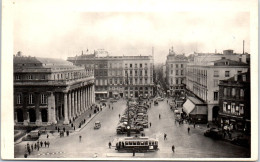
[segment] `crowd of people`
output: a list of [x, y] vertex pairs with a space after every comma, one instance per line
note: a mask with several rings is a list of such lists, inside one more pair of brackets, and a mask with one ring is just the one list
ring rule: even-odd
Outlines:
[[26, 146], [25, 144], [25, 152], [24, 157], [27, 158], [32, 152], [37, 150], [38, 152], [44, 145], [45, 149], [47, 146], [49, 149], [50, 143], [49, 141], [40, 141], [38, 140], [37, 142], [33, 144], [32, 142], [31, 146], [28, 142]]

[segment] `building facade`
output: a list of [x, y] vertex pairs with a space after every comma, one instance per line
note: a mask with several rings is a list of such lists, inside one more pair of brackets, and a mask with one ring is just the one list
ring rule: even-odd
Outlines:
[[[207, 104], [208, 112], [208, 121], [216, 120], [218, 114], [219, 108], [219, 89], [218, 85], [220, 80], [226, 79], [232, 77], [238, 73], [242, 73], [247, 71], [249, 67], [249, 65], [240, 61], [235, 61], [222, 57], [222, 59], [214, 61], [206, 62], [205, 61], [201, 62], [194, 62], [190, 63], [187, 65], [186, 74], [187, 72], [186, 81], [186, 90], [189, 95], [191, 95], [195, 96]], [[196, 60], [196, 57], [193, 59]]]
[[168, 88], [168, 95], [172, 96], [179, 95], [185, 92], [186, 73], [186, 68], [188, 61], [187, 57], [183, 55], [177, 55], [173, 50], [173, 48], [169, 50], [169, 53], [167, 57], [166, 64], [166, 77]]
[[57, 59], [46, 58], [30, 57], [22, 56], [20, 52], [17, 56], [14, 56], [14, 120], [16, 125], [47, 125], [59, 123], [68, 124], [74, 119], [83, 113], [94, 103], [95, 99], [94, 93], [95, 89], [94, 84], [94, 74], [92, 70], [87, 70], [83, 67], [76, 66], [69, 62]]
[[238, 74], [226, 80], [221, 80], [219, 86], [219, 108], [220, 106], [219, 115], [219, 123], [222, 128], [232, 130], [238, 130], [243, 131], [250, 132], [251, 128], [251, 119], [250, 115], [251, 111], [250, 112], [251, 108], [250, 95], [251, 97], [250, 88], [250, 71], [247, 72]]
[[153, 60], [152, 56], [113, 56], [105, 55], [107, 56], [98, 57], [95, 53], [92, 55], [83, 55], [74, 57], [70, 57], [66, 59], [76, 65], [83, 65], [87, 67], [91, 65], [94, 67], [95, 75], [95, 91], [96, 97], [100, 98], [104, 98], [131, 97], [137, 97], [141, 96], [146, 97], [153, 95]]

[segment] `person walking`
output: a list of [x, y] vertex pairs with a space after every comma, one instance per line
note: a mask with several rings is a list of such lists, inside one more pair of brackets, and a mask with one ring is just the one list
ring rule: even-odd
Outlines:
[[164, 133], [164, 140], [167, 140], [167, 135], [168, 134]]
[[188, 135], [190, 131], [190, 127], [188, 127], [187, 129], [188, 131]]
[[109, 144], [109, 149], [111, 149], [111, 145], [112, 145], [110, 141], [109, 140], [108, 146]]
[[151, 122], [149, 123], [150, 125], [151, 128]]
[[50, 144], [49, 140], [48, 142], [47, 140], [48, 149], [50, 145]]
[[47, 138], [48, 140], [49, 136], [47, 133]]
[[133, 148], [133, 156], [135, 156], [135, 148]]
[[40, 145], [42, 148], [43, 143], [41, 140]]
[[37, 146], [36, 142], [34, 145], [34, 149], [36, 150]]
[[58, 128], [58, 133], [60, 130], [60, 128]]
[[159, 119], [161, 119], [161, 115], [159, 113]]
[[120, 118], [120, 113], [119, 115], [119, 120]]
[[47, 143], [46, 140], [44, 143], [44, 144], [46, 148]]
[[31, 149], [33, 153], [33, 144], [31, 144]]
[[196, 126], [195, 121], [194, 123], [194, 129]]
[[79, 138], [79, 142], [81, 142], [81, 140], [82, 136], [80, 134]]
[[175, 146], [173, 144], [172, 146], [172, 150], [174, 153], [175, 149]]

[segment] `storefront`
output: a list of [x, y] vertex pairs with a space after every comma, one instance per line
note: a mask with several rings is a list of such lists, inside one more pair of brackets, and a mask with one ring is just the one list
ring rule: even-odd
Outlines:
[[186, 101], [183, 105], [183, 110], [188, 116], [191, 121], [191, 122], [200, 123], [207, 123], [207, 108], [206, 104], [203, 103], [197, 99], [193, 97], [188, 97]]
[[225, 130], [229, 129], [227, 130], [232, 130], [245, 131], [243, 130], [247, 127], [246, 126], [245, 122], [242, 117], [237, 117], [229, 115], [221, 114], [220, 117], [220, 124], [223, 129]]
[[99, 99], [107, 98], [107, 96], [108, 92], [106, 91], [96, 91], [95, 94], [96, 98]]

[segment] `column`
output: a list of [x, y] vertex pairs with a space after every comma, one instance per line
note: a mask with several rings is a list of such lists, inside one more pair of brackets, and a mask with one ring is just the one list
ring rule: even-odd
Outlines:
[[93, 103], [95, 103], [95, 85], [92, 85], [93, 91], [93, 95], [92, 93], [93, 97]]
[[35, 94], [35, 105], [36, 119], [36, 125], [38, 126], [42, 125], [42, 123], [41, 114], [39, 109], [40, 101], [40, 95], [42, 94], [36, 93]]
[[56, 124], [57, 122], [56, 118], [55, 105], [55, 97], [52, 91], [48, 97], [48, 125], [52, 124]]
[[85, 112], [83, 111], [84, 109], [83, 96], [83, 89], [82, 88], [80, 89], [81, 95], [81, 113]]
[[80, 90], [77, 91], [78, 95], [78, 102], [77, 100], [78, 104], [78, 108], [77, 111], [78, 115], [82, 115], [80, 113]]
[[92, 105], [93, 104], [92, 99], [92, 85], [90, 85], [90, 105]]
[[88, 109], [87, 102], [87, 87], [85, 87], [85, 105], [86, 111]]
[[71, 115], [72, 117], [71, 112], [71, 92], [69, 92], [68, 95], [68, 119], [71, 120]]
[[18, 121], [17, 112], [14, 112], [14, 119], [15, 125]]
[[74, 110], [75, 114], [76, 118], [78, 115], [78, 110], [77, 112], [78, 107], [77, 98], [77, 90], [73, 93], [75, 93], [75, 98], [74, 96], [75, 104], [75, 110], [74, 108], [75, 112]]
[[64, 123], [62, 124], [69, 124], [68, 115], [68, 107], [67, 96], [67, 92], [65, 92], [64, 95]]
[[87, 98], [88, 103], [87, 101], [88, 106], [89, 108], [90, 103], [89, 96], [90, 92], [89, 94], [90, 89], [88, 85], [88, 90], [87, 95], [88, 93]]
[[86, 109], [86, 103], [85, 100], [86, 102], [85, 97], [85, 87], [83, 87], [83, 110], [85, 113]]
[[72, 118], [76, 117], [75, 116], [75, 104], [74, 100], [75, 102], [74, 97], [74, 93], [75, 95], [74, 91], [71, 92], [72, 96], [72, 100], [71, 111]]

